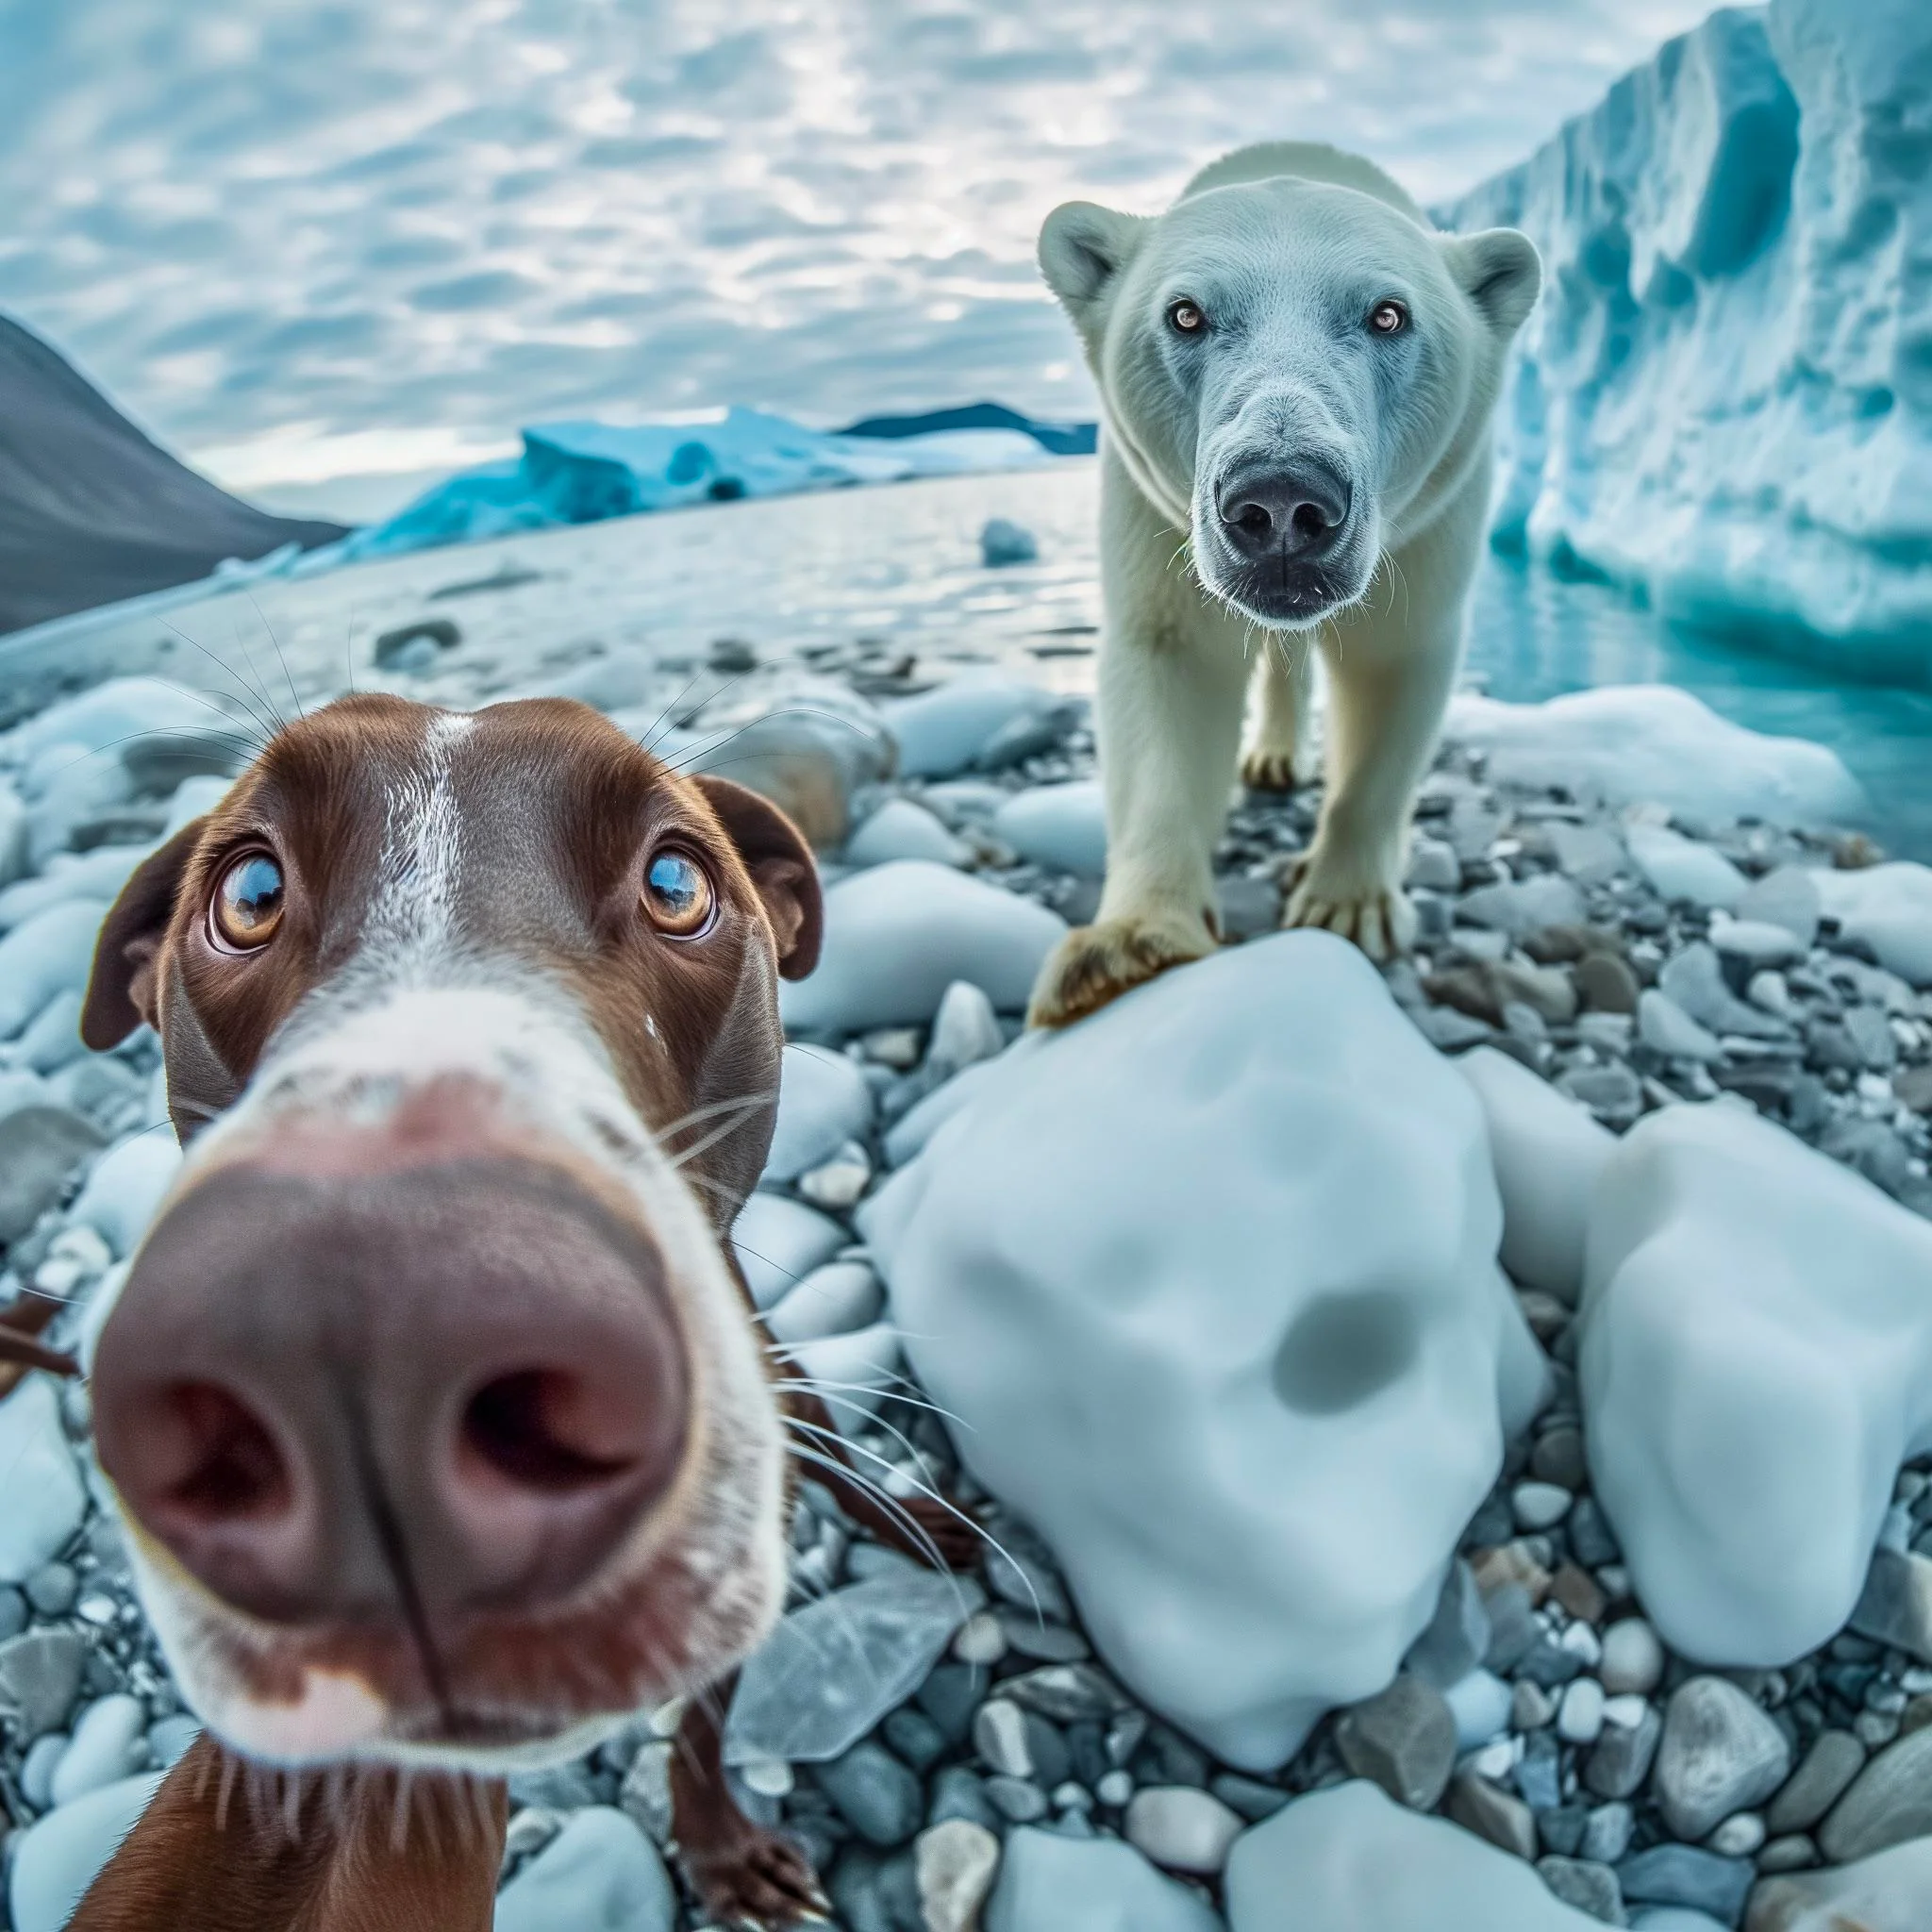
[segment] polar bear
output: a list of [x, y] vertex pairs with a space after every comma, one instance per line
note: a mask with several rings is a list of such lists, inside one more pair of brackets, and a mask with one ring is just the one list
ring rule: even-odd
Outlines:
[[1076, 201], [1054, 209], [1039, 240], [1042, 274], [1074, 322], [1102, 396], [1101, 569], [1105, 614], [1096, 712], [1109, 844], [1105, 888], [1095, 923], [1070, 935], [1041, 972], [1030, 1018], [1064, 1024], [1167, 967], [1203, 956], [1216, 944], [1211, 852], [1229, 801], [1250, 679], [1257, 686], [1256, 732], [1240, 768], [1249, 786], [1280, 790], [1309, 776], [1313, 648], [1323, 650], [1330, 687], [1324, 809], [1286, 910], [1287, 924], [1329, 927], [1381, 959], [1408, 944], [1414, 921], [1402, 889], [1413, 793], [1431, 755], [1457, 667], [1469, 589], [1483, 542], [1491, 484], [1491, 420], [1509, 343], [1538, 294], [1541, 267], [1527, 237], [1506, 228], [1453, 237], [1434, 231], [1413, 201], [1372, 162], [1321, 144], [1272, 143], [1239, 150], [1201, 172], [1167, 213], [1145, 219]]

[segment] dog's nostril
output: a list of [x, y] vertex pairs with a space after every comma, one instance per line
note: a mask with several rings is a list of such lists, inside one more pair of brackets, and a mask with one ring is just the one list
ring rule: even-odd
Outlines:
[[270, 1429], [244, 1403], [225, 1389], [205, 1382], [177, 1385], [161, 1399], [150, 1434], [148, 1450], [152, 1503], [181, 1525], [225, 1524], [245, 1519], [267, 1521], [288, 1512], [295, 1497], [290, 1471]]
[[561, 1370], [528, 1370], [499, 1376], [478, 1391], [466, 1405], [461, 1424], [461, 1446], [468, 1456], [521, 1489], [564, 1493], [595, 1485], [630, 1471], [636, 1460], [635, 1432], [618, 1407], [581, 1377]]

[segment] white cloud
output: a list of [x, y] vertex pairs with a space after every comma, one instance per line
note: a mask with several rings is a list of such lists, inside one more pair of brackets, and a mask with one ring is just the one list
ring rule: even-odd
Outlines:
[[575, 0], [232, 0], [219, 12], [170, 0], [67, 0], [59, 7], [0, 7], [0, 301], [63, 347], [149, 426], [240, 482], [313, 479], [338, 460], [367, 470], [369, 449], [461, 445], [545, 416], [644, 414], [736, 399], [823, 420], [993, 395], [1046, 412], [1086, 410], [1087, 382], [1030, 264], [1040, 217], [1072, 193], [1156, 208], [1207, 158], [1247, 140], [1307, 135], [1363, 148], [1430, 199], [1517, 159], [1704, 8], [1692, 0], [1257, 0], [1246, 8], [1176, 8], [1168, 0], [741, 0], [725, 29], [708, 0], [591, 7]]

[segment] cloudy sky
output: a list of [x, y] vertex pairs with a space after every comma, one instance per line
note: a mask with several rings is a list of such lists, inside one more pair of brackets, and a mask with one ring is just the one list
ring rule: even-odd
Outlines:
[[1033, 269], [1031, 242], [1044, 210], [1073, 193], [1151, 210], [1215, 152], [1257, 138], [1322, 137], [1372, 153], [1426, 199], [1447, 195], [1522, 156], [1705, 8], [1698, 0], [1250, 0], [1241, 7], [1157, 0], [0, 0], [0, 305], [69, 354], [147, 427], [234, 486], [259, 491], [362, 472], [433, 469], [490, 448], [520, 423], [595, 413], [617, 421], [742, 400], [829, 424], [867, 410], [996, 396], [1042, 412], [1084, 413], [1086, 383]]

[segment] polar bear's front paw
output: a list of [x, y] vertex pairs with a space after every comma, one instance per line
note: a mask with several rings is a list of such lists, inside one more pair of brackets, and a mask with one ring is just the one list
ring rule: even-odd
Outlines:
[[1046, 961], [1036, 983], [1027, 1017], [1031, 1026], [1062, 1027], [1098, 1009], [1122, 993], [1170, 968], [1204, 957], [1215, 944], [1204, 923], [1124, 917], [1072, 930]]
[[1416, 933], [1416, 913], [1404, 892], [1393, 881], [1324, 865], [1318, 856], [1310, 856], [1289, 899], [1284, 916], [1284, 925], [1326, 929], [1355, 943], [1371, 958], [1380, 962], [1410, 949]]
[[1266, 792], [1284, 793], [1292, 791], [1299, 783], [1296, 759], [1291, 752], [1257, 745], [1242, 756], [1240, 772], [1241, 782], [1248, 790]]

